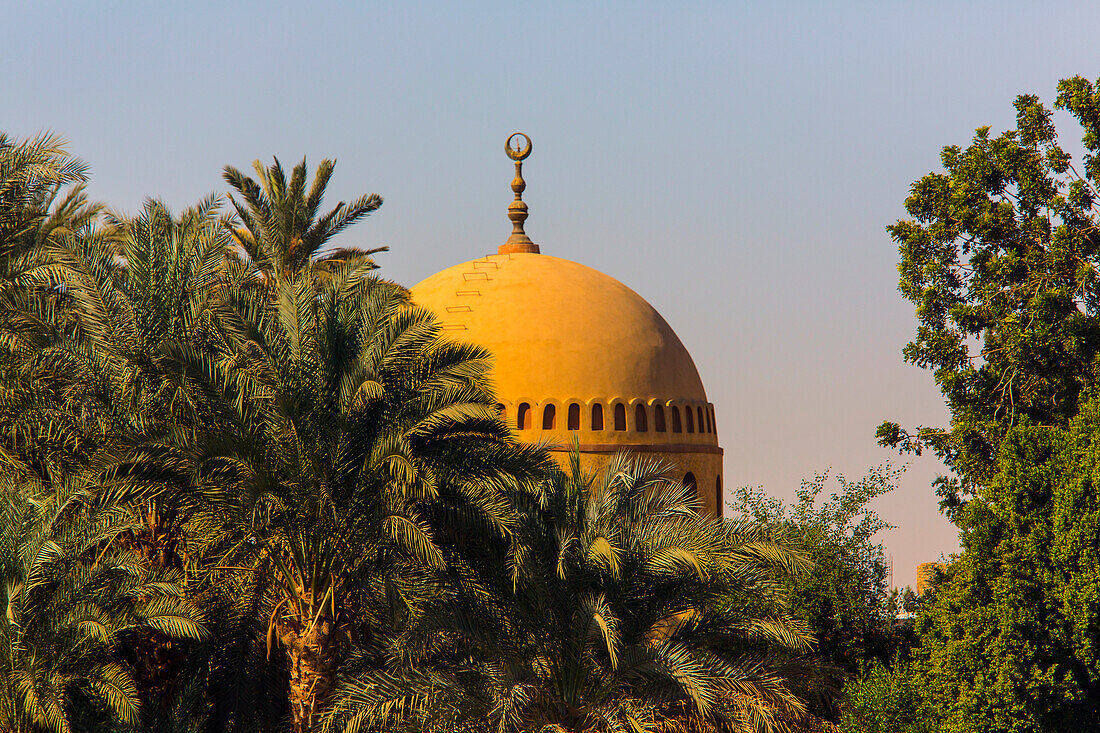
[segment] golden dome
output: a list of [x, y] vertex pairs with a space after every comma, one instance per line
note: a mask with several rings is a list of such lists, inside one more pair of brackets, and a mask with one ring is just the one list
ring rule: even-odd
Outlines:
[[[443, 270], [412, 287], [413, 301], [437, 313], [445, 333], [456, 340], [483, 345], [493, 353], [492, 381], [514, 428], [523, 428], [518, 406], [529, 405], [531, 428], [553, 443], [568, 443], [571, 432], [602, 432], [600, 443], [630, 444], [681, 443], [717, 445], [712, 411], [693, 360], [671, 327], [642, 297], [612, 277], [575, 262], [542, 254], [515, 252], [487, 256]], [[603, 404], [606, 428], [593, 431], [591, 405]], [[623, 404], [629, 429], [614, 429], [616, 404]], [[580, 424], [569, 426], [571, 404], [580, 405]], [[543, 409], [546, 404], [555, 405], [554, 414], [543, 426]], [[675, 433], [671, 409], [675, 406], [677, 414]], [[637, 408], [643, 404], [644, 419]]]

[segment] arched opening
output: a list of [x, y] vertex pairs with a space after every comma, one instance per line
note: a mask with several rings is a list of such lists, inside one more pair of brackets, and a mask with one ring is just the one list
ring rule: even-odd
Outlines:
[[614, 431], [626, 431], [626, 415], [625, 406], [621, 403], [614, 406]]
[[516, 427], [521, 430], [532, 429], [531, 420], [532, 422], [530, 405], [527, 403], [522, 403], [518, 406], [517, 415]]
[[692, 492], [697, 492], [697, 484], [696, 479], [693, 473], [689, 471], [685, 475], [682, 482], [685, 487], [691, 489]]
[[639, 432], [648, 432], [648, 421], [647, 412], [645, 406], [641, 404], [637, 404], [635, 412], [635, 430]]
[[580, 405], [576, 403], [569, 404], [567, 415], [567, 429], [573, 431], [580, 429]]
[[713, 434], [715, 431], [714, 427], [712, 410], [710, 406], [708, 406], [705, 412], [707, 419], [708, 432]]
[[702, 406], [698, 407], [697, 408], [698, 424], [700, 433], [706, 432], [704, 414]]
[[542, 430], [553, 430], [556, 426], [556, 408], [552, 403], [545, 406], [543, 415], [542, 426]]
[[723, 517], [724, 503], [721, 478], [720, 475], [716, 477], [715, 491], [716, 511], [716, 516], [720, 519]]
[[709, 411], [712, 428], [712, 432], [716, 432], [717, 429], [716, 424], [716, 419], [713, 406], [710, 406]]
[[654, 413], [655, 432], [666, 432], [666, 423], [664, 409], [661, 405], [656, 405]]
[[692, 408], [686, 405], [685, 410], [686, 432], [689, 433], [695, 433], [694, 418], [694, 414]]
[[497, 403], [495, 406], [496, 414], [501, 420], [505, 420], [505, 406], [501, 403]]
[[596, 431], [600, 431], [604, 430], [604, 416], [603, 409], [601, 404], [595, 404], [592, 406], [591, 419], [591, 430]]
[[672, 420], [672, 433], [681, 433], [682, 429], [680, 413], [678, 407], [674, 406], [670, 406], [670, 412]]

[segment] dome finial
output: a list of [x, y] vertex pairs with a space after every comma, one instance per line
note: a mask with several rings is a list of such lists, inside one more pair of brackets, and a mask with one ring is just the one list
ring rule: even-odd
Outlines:
[[521, 252], [532, 253], [540, 253], [539, 247], [524, 232], [524, 223], [528, 216], [527, 206], [522, 200], [522, 194], [526, 186], [522, 173], [522, 161], [530, 155], [532, 148], [531, 140], [526, 134], [517, 132], [509, 137], [505, 146], [507, 156], [515, 162], [515, 176], [511, 184], [516, 199], [508, 206], [508, 216], [513, 224], [513, 230], [506, 243], [498, 247], [498, 254], [504, 254]]

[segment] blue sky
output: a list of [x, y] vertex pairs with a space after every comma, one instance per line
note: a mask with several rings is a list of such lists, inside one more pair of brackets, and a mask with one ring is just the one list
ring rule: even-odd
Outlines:
[[[35, 2], [8, 11], [0, 36], [0, 128], [19, 137], [52, 128], [92, 167], [91, 194], [121, 210], [133, 211], [150, 195], [178, 209], [223, 186], [220, 168], [278, 156], [285, 162], [338, 158], [329, 203], [370, 191], [386, 197], [382, 210], [344, 236], [344, 243], [392, 247], [380, 260], [386, 275], [409, 285], [444, 267], [494, 250], [507, 237], [511, 168], [501, 149], [508, 134], [521, 129], [535, 140], [527, 165], [528, 232], [546, 253], [577, 260], [617, 277], [655, 304], [691, 351], [716, 409], [726, 458], [726, 487], [753, 484], [790, 499], [800, 480], [828, 467], [853, 478], [895, 455], [874, 445], [873, 430], [886, 417], [907, 425], [944, 423], [946, 412], [929, 375], [901, 361], [900, 350], [915, 328], [911, 307], [896, 293], [896, 248], [883, 229], [899, 217], [910, 182], [938, 166], [941, 146], [966, 143], [978, 125], [1011, 128], [1015, 94], [1036, 93], [1049, 103], [1060, 77], [1100, 77], [1100, 6], [1094, 3], [854, 2], [255, 3]], [[883, 535], [900, 585], [913, 583], [915, 564], [956, 548], [955, 531], [938, 514], [929, 481], [941, 469], [928, 457], [912, 461], [899, 489], [877, 507], [898, 528]], [[1059, 115], [1067, 140], [1077, 132]]]

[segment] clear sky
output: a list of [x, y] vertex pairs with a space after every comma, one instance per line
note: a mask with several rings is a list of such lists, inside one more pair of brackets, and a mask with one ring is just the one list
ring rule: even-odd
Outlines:
[[[37, 2], [9, 7], [0, 34], [0, 128], [19, 137], [54, 129], [92, 166], [91, 195], [127, 212], [152, 195], [179, 209], [211, 191], [224, 191], [220, 169], [278, 155], [285, 163], [338, 157], [329, 203], [371, 191], [387, 199], [381, 211], [343, 237], [343, 243], [391, 247], [380, 259], [385, 275], [409, 285], [446, 266], [493, 251], [508, 236], [511, 166], [502, 153], [505, 137], [519, 129], [535, 140], [527, 165], [528, 232], [544, 252], [583, 262], [624, 281], [660, 310], [692, 353], [717, 412], [728, 487], [757, 484], [788, 500], [802, 479], [829, 467], [852, 478], [897, 455], [876, 446], [873, 430], [886, 417], [906, 425], [942, 425], [947, 415], [929, 374], [902, 362], [900, 351], [915, 329], [911, 306], [897, 293], [896, 248], [883, 229], [899, 217], [910, 183], [938, 166], [941, 146], [968, 142], [976, 126], [1012, 127], [1014, 95], [1034, 92], [1049, 103], [1060, 77], [1100, 77], [1100, 4], [1092, 2], [666, 2], [420, 3]], [[898, 528], [883, 535], [899, 585], [914, 584], [915, 565], [957, 548], [955, 531], [938, 513], [930, 481], [942, 467], [927, 457], [912, 461], [899, 489], [876, 506]], [[1068, 139], [1077, 133], [1059, 116]]]

